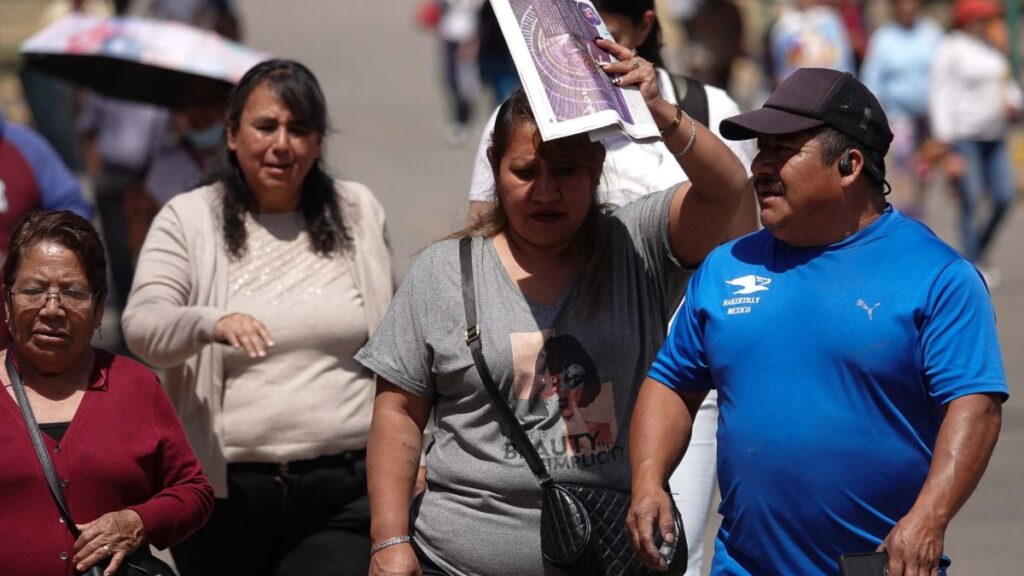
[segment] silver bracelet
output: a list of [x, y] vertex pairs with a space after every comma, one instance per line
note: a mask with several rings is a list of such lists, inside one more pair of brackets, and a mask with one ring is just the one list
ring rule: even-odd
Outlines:
[[691, 132], [689, 140], [683, 150], [678, 153], [673, 153], [674, 157], [681, 158], [690, 152], [694, 145], [696, 140], [696, 124], [693, 118], [687, 114], [687, 119], [688, 117]]
[[376, 553], [388, 547], [400, 544], [412, 542], [411, 536], [406, 535], [404, 536], [399, 536], [390, 538], [372, 546], [370, 550], [370, 556], [372, 556]]

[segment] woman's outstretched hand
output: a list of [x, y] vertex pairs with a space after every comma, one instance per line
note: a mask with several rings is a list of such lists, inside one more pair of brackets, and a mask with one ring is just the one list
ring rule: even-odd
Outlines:
[[216, 342], [227, 344], [236, 349], [243, 348], [249, 357], [253, 359], [265, 357], [268, 349], [275, 345], [268, 330], [263, 323], [252, 316], [242, 313], [233, 313], [219, 319], [215, 325], [213, 337]]

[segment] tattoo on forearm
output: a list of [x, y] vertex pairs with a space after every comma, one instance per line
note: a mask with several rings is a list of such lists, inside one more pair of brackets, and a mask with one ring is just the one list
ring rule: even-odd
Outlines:
[[417, 447], [403, 440], [401, 443], [407, 454], [405, 461], [409, 466], [411, 470], [413, 479], [415, 479], [420, 465], [420, 449]]

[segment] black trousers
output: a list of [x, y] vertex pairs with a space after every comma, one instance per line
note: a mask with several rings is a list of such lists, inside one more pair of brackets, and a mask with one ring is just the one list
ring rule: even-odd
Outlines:
[[446, 86], [448, 90], [452, 108], [452, 120], [459, 125], [466, 125], [470, 120], [472, 112], [472, 103], [465, 93], [465, 89], [459, 71], [459, 62], [457, 54], [459, 46], [459, 42], [444, 41], [443, 46], [444, 69]]
[[273, 576], [366, 575], [369, 570], [369, 504], [366, 487], [365, 451], [281, 465], [254, 463], [232, 464], [228, 467], [229, 498], [216, 500], [213, 515], [206, 525], [186, 541], [171, 550], [181, 576], [219, 576], [233, 574], [252, 576]]

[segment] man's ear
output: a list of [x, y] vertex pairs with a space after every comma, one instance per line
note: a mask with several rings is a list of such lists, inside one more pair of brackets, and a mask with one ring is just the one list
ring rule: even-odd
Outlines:
[[848, 148], [838, 160], [837, 165], [841, 178], [841, 185], [845, 187], [852, 186], [863, 171], [865, 166], [865, 158], [862, 152], [856, 148]]

